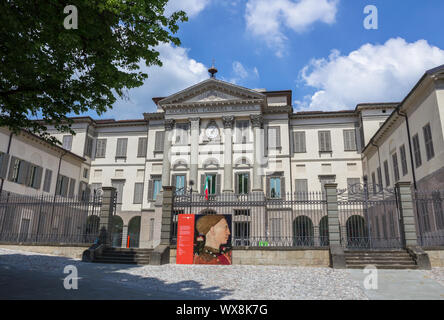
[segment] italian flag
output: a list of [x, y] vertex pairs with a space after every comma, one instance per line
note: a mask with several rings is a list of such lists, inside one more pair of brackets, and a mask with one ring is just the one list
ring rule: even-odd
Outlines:
[[204, 193], [205, 191], [205, 199], [208, 200], [209, 191], [210, 183], [210, 176], [207, 176], [206, 179]]

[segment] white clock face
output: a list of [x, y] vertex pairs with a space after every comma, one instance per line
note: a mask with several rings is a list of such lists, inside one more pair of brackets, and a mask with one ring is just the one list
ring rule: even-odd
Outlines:
[[214, 125], [210, 125], [206, 130], [206, 134], [208, 138], [213, 139], [217, 138], [219, 132], [218, 128]]

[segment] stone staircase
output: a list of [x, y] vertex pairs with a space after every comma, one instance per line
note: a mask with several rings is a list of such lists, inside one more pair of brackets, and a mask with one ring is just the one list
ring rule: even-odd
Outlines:
[[406, 250], [388, 250], [384, 251], [345, 251], [346, 267], [352, 269], [362, 269], [369, 265], [373, 265], [380, 269], [417, 269], [418, 267], [414, 260]]
[[94, 262], [101, 263], [108, 263], [131, 264], [146, 265], [150, 263], [151, 254], [153, 250], [151, 249], [118, 248], [106, 247], [102, 252], [100, 256], [95, 257]]

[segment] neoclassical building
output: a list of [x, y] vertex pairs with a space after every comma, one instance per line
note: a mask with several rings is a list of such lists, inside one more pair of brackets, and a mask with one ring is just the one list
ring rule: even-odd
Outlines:
[[[434, 187], [443, 188], [444, 146], [444, 66], [426, 72], [403, 102], [360, 104], [353, 110], [330, 112], [295, 112], [292, 106], [292, 92], [245, 88], [216, 79], [213, 72], [209, 79], [170, 96], [152, 98], [158, 108], [156, 112], [143, 114], [143, 118], [132, 120], [96, 120], [89, 117], [73, 118], [76, 135], [62, 134], [50, 128], [51, 133], [63, 143], [63, 148], [84, 159], [79, 165], [79, 175], [69, 187], [76, 195], [86, 194], [105, 186], [114, 186], [118, 193], [116, 214], [122, 219], [124, 234], [140, 233], [138, 247], [155, 247], [160, 241], [160, 205], [162, 186], [172, 185], [177, 189], [203, 193], [207, 180], [210, 194], [231, 193], [238, 194], [257, 193], [269, 198], [281, 198], [287, 193], [323, 190], [324, 183], [337, 182], [338, 188], [345, 189], [350, 185], [367, 181], [390, 187], [397, 181], [404, 180], [425, 184], [438, 171], [441, 182], [435, 176]], [[55, 192], [55, 188], [38, 191], [50, 194]], [[408, 133], [406, 121], [410, 121]], [[384, 173], [386, 183], [381, 182]], [[412, 171], [412, 162], [417, 161]], [[422, 161], [419, 167], [418, 156]]]

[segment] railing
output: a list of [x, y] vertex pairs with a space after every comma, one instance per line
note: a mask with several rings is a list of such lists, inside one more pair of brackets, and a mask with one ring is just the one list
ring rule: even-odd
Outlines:
[[84, 198], [75, 197], [71, 198], [45, 195], [35, 196], [20, 195], [7, 192], [2, 192], [0, 199], [0, 242], [13, 243], [67, 244], [92, 244], [97, 240], [99, 233], [99, 218], [101, 207], [101, 196], [94, 194], [90, 197]]
[[266, 198], [262, 193], [240, 194], [232, 194], [228, 193], [215, 195], [210, 195], [207, 200], [205, 195], [185, 193], [183, 191], [173, 197], [173, 218], [172, 243], [175, 244], [177, 240], [177, 228], [178, 214], [194, 214], [198, 215], [215, 214], [225, 215], [230, 228], [231, 235], [229, 240], [233, 246], [270, 247], [328, 247], [328, 223], [324, 193], [318, 192], [294, 193], [287, 193], [281, 198]]
[[415, 215], [416, 225], [416, 229], [418, 237], [418, 244], [423, 247], [444, 246], [444, 191], [413, 191], [413, 208]]

